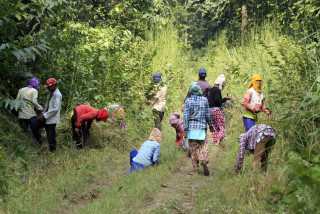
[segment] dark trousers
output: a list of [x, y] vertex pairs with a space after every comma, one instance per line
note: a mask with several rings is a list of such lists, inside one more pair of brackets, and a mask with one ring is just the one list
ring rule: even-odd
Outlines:
[[75, 112], [72, 118], [71, 117], [72, 130], [73, 136], [73, 140], [75, 141], [77, 149], [78, 148], [84, 148], [86, 144], [87, 138], [87, 132], [86, 125], [84, 124], [80, 126], [82, 127], [76, 127], [79, 128], [79, 131], [78, 134], [75, 130], [76, 126], [75, 127], [76, 118], [76, 114]]
[[50, 151], [52, 152], [56, 150], [56, 134], [55, 127], [56, 129], [56, 124], [45, 124], [45, 121], [41, 121], [35, 118], [31, 120], [31, 128], [32, 132], [36, 139], [39, 144], [42, 144], [43, 142], [43, 141], [40, 129], [44, 127], [46, 131]]
[[259, 142], [256, 146], [256, 148], [253, 155], [254, 162], [254, 166], [262, 171], [266, 172], [267, 170], [268, 160], [268, 156], [271, 149], [275, 142], [275, 140], [273, 137], [269, 136], [267, 136]]
[[161, 123], [163, 119], [164, 115], [164, 112], [158, 111], [154, 109], [152, 110], [153, 112], [154, 120], [155, 124], [155, 128], [159, 128], [157, 129], [161, 130]]
[[23, 132], [28, 133], [28, 128], [31, 124], [31, 119], [19, 119], [19, 124], [21, 128], [23, 131]]

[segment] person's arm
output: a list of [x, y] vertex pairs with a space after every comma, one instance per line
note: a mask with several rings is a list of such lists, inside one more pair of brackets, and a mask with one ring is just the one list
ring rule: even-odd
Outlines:
[[189, 127], [188, 128], [189, 124], [189, 121], [188, 123], [189, 118], [190, 102], [188, 98], [185, 103], [184, 113], [184, 117], [183, 121], [184, 127], [183, 126], [184, 132], [185, 133], [186, 133]]
[[[89, 112], [85, 114], [80, 115], [77, 119], [77, 123], [76, 121], [75, 126], [81, 126], [81, 125], [84, 121], [88, 121], [88, 124], [87, 124], [89, 128], [90, 128], [92, 121], [96, 118], [97, 114], [97, 112], [93, 111], [91, 112]], [[91, 124], [90, 122], [91, 120]]]
[[245, 152], [245, 150], [246, 140], [244, 135], [243, 138], [242, 137], [239, 141], [239, 150], [237, 158], [237, 163], [236, 170], [239, 170], [237, 171], [241, 170], [244, 158]]
[[242, 103], [242, 106], [246, 108], [251, 110], [253, 113], [254, 109], [254, 106], [250, 105], [250, 102], [252, 95], [251, 93], [248, 89], [243, 99], [241, 105]]
[[42, 105], [39, 105], [37, 101], [38, 96], [38, 92], [36, 89], [33, 94], [31, 99], [33, 100], [31, 100], [34, 105], [35, 106], [37, 110], [41, 111], [44, 109], [40, 106]]
[[153, 155], [152, 161], [152, 165], [156, 163], [158, 163], [158, 158], [160, 154], [160, 144], [158, 144], [155, 148]]
[[[52, 105], [52, 109], [50, 109], [46, 112], [43, 115], [45, 119], [47, 119], [54, 115], [58, 110], [59, 112], [59, 110], [61, 106], [61, 97], [57, 95], [53, 95], [52, 99], [51, 97], [53, 103]], [[47, 103], [48, 105], [50, 104], [48, 103]]]
[[266, 108], [264, 100], [262, 100], [262, 111], [266, 113], [267, 117], [268, 116], [270, 115], [270, 111]]
[[210, 130], [214, 128], [213, 127], [211, 119], [211, 115], [209, 105], [207, 100], [205, 100], [206, 102], [205, 103], [206, 115], [206, 119], [209, 126]]
[[228, 98], [222, 98], [221, 92], [218, 88], [218, 90], [215, 90], [215, 93], [213, 97], [215, 103], [221, 106], [222, 104], [228, 100]]

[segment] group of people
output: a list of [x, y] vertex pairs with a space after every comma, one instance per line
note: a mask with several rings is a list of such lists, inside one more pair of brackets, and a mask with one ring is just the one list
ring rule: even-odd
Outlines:
[[[191, 174], [198, 174], [199, 162], [202, 166], [205, 177], [210, 174], [208, 168], [208, 151], [207, 126], [209, 126], [214, 144], [223, 150], [221, 143], [226, 134], [226, 126], [223, 113], [221, 108], [223, 104], [231, 99], [230, 97], [222, 98], [221, 92], [226, 82], [224, 75], [222, 74], [215, 80], [213, 88], [205, 81], [206, 73], [206, 69], [199, 69], [199, 80], [191, 83], [188, 94], [182, 107], [184, 117], [182, 121], [178, 112], [173, 113], [169, 119], [169, 123], [176, 131], [176, 140], [175, 145], [178, 147], [183, 147], [183, 142], [187, 139], [191, 155], [192, 163], [194, 170]], [[238, 140], [239, 144], [239, 149], [236, 168], [233, 172], [234, 175], [238, 174], [242, 167], [245, 149], [254, 154], [254, 166], [266, 170], [268, 155], [270, 149], [275, 142], [276, 133], [272, 127], [262, 124], [255, 125], [258, 112], [265, 112], [267, 117], [271, 119], [271, 112], [265, 105], [263, 95], [261, 91], [262, 81], [261, 75], [257, 74], [252, 77], [252, 79], [248, 85], [248, 89], [243, 99], [242, 104], [245, 108], [243, 115], [243, 122], [245, 127], [246, 133], [241, 135]]]
[[[60, 124], [60, 116], [62, 97], [61, 93], [58, 88], [56, 79], [52, 78], [48, 79], [43, 87], [48, 89], [49, 92], [44, 109], [38, 102], [38, 93], [39, 81], [37, 77], [30, 79], [28, 86], [20, 89], [17, 96], [17, 99], [23, 99], [27, 100], [27, 104], [25, 107], [21, 107], [18, 113], [19, 122], [20, 126], [24, 132], [28, 132], [29, 125], [37, 143], [41, 146], [41, 150], [45, 150], [48, 146], [51, 152], [56, 151], [56, 124]], [[73, 139], [77, 148], [85, 148], [87, 140], [90, 134], [89, 130], [90, 130], [93, 120], [107, 122], [109, 115], [107, 109], [98, 110], [88, 105], [79, 105], [74, 108], [71, 114], [71, 124], [73, 135]], [[118, 126], [126, 131], [126, 124], [124, 120], [126, 116], [122, 107], [116, 104], [108, 106], [111, 113], [111, 117], [113, 122], [112, 126]], [[44, 126], [45, 129], [48, 143], [42, 138], [41, 130]], [[35, 109], [39, 111], [40, 116], [37, 116]]]
[[[206, 80], [207, 71], [203, 68], [199, 70], [199, 80], [191, 83], [189, 90], [182, 107], [183, 115], [182, 120], [178, 112], [173, 113], [169, 118], [169, 122], [176, 132], [176, 139], [175, 143], [176, 147], [180, 147], [189, 152], [192, 161], [193, 171], [191, 174], [198, 174], [198, 168], [200, 163], [203, 168], [203, 172], [205, 176], [209, 176], [208, 161], [208, 149], [207, 126], [209, 126], [214, 144], [223, 150], [221, 143], [226, 134], [226, 126], [223, 113], [221, 108], [225, 102], [229, 102], [231, 98], [228, 96], [223, 98], [221, 92], [225, 85], [226, 80], [223, 73], [215, 80], [213, 88]], [[242, 167], [245, 150], [247, 150], [253, 154], [254, 158], [254, 166], [266, 170], [269, 151], [275, 142], [276, 134], [275, 130], [271, 127], [263, 124], [255, 124], [257, 120], [257, 114], [260, 112], [265, 112], [267, 117], [271, 118], [271, 112], [265, 105], [263, 95], [261, 91], [262, 83], [262, 76], [256, 73], [248, 85], [248, 89], [241, 103], [245, 109], [243, 113], [243, 121], [246, 133], [239, 136], [239, 149], [236, 168], [233, 173], [234, 175], [238, 174]], [[48, 79], [43, 87], [48, 88], [49, 94], [44, 108], [37, 102], [38, 94], [39, 80], [35, 77], [29, 81], [28, 86], [19, 90], [17, 98], [29, 100], [26, 107], [20, 108], [19, 113], [19, 123], [24, 132], [27, 132], [29, 125], [36, 140], [41, 146], [41, 150], [49, 147], [50, 151], [56, 151], [56, 126], [60, 121], [60, 116], [62, 96], [58, 88], [56, 79], [52, 78]], [[133, 150], [130, 154], [130, 162], [131, 168], [125, 173], [131, 173], [137, 170], [143, 169], [158, 162], [158, 158], [160, 153], [161, 131], [161, 122], [163, 120], [167, 97], [167, 88], [160, 73], [155, 73], [153, 76], [155, 91], [152, 102], [152, 108], [155, 126], [150, 135], [149, 140], [143, 143], [139, 151]], [[98, 110], [88, 105], [81, 105], [74, 108], [71, 115], [71, 123], [73, 135], [77, 148], [84, 148], [90, 134], [89, 130], [92, 124], [93, 120], [107, 122], [109, 115], [107, 109]], [[124, 121], [125, 115], [123, 108], [117, 104], [108, 106], [112, 114], [113, 125], [126, 129], [126, 125]], [[49, 145], [42, 139], [41, 128], [45, 128]], [[35, 109], [41, 113], [38, 117]]]

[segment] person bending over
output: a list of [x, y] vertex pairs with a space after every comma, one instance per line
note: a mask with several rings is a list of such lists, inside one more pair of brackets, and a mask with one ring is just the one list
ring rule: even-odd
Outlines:
[[263, 124], [259, 124], [252, 127], [249, 131], [244, 134], [241, 134], [238, 139], [239, 145], [239, 150], [237, 160], [237, 164], [236, 168], [233, 173], [233, 175], [237, 175], [239, 172], [241, 170], [245, 154], [245, 150], [247, 150], [253, 154], [254, 167], [262, 170], [267, 172], [267, 168], [268, 156], [270, 151], [272, 147], [275, 143], [276, 138], [276, 134], [275, 130], [271, 127]]
[[161, 131], [159, 129], [155, 128], [154, 128], [151, 133], [149, 139], [142, 144], [139, 150], [140, 151], [132, 150], [130, 153], [130, 163], [131, 167], [127, 172], [126, 170], [126, 174], [130, 174], [138, 170], [143, 170], [149, 166], [156, 164], [158, 162], [158, 158], [160, 154], [160, 153]]
[[107, 122], [108, 116], [108, 111], [104, 109], [100, 110], [96, 110], [96, 109], [88, 105], [81, 105], [74, 108], [72, 117], [71, 118], [72, 127], [73, 135], [73, 139], [76, 143], [77, 148], [81, 148], [85, 147], [87, 139], [87, 138], [90, 134], [89, 130], [91, 127], [93, 120], [96, 119], [96, 121], [101, 121]]

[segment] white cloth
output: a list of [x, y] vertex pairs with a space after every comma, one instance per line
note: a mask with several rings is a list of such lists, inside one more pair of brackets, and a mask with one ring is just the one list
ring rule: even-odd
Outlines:
[[29, 119], [36, 116], [36, 113], [34, 109], [35, 108], [40, 111], [44, 110], [43, 109], [38, 103], [37, 100], [38, 96], [38, 92], [36, 89], [27, 87], [23, 87], [25, 88], [20, 89], [17, 96], [17, 99], [25, 99], [30, 101], [34, 104], [28, 104], [27, 102], [27, 106], [23, 108], [20, 108], [18, 116], [19, 119]]
[[165, 109], [167, 98], [167, 89], [166, 85], [162, 85], [164, 86], [160, 87], [159, 91], [157, 93], [154, 97], [154, 101], [152, 103], [152, 109], [154, 109], [158, 111], [163, 112], [165, 111]]
[[188, 140], [189, 139], [187, 139], [183, 137], [182, 143], [182, 147], [184, 151], [190, 151]]
[[61, 108], [62, 96], [58, 88], [53, 92], [53, 94], [50, 100], [49, 100], [51, 92], [48, 96], [45, 108], [47, 111], [43, 114], [46, 119], [46, 124], [59, 124], [60, 122], [60, 112]]
[[226, 82], [226, 80], [224, 74], [220, 74], [220, 76], [215, 80], [214, 84], [215, 84], [219, 85], [219, 89], [222, 90], [223, 87]]
[[252, 86], [249, 90], [251, 93], [250, 105], [255, 106], [257, 104], [262, 105], [263, 95], [261, 91], [260, 95], [255, 91], [253, 87]]

